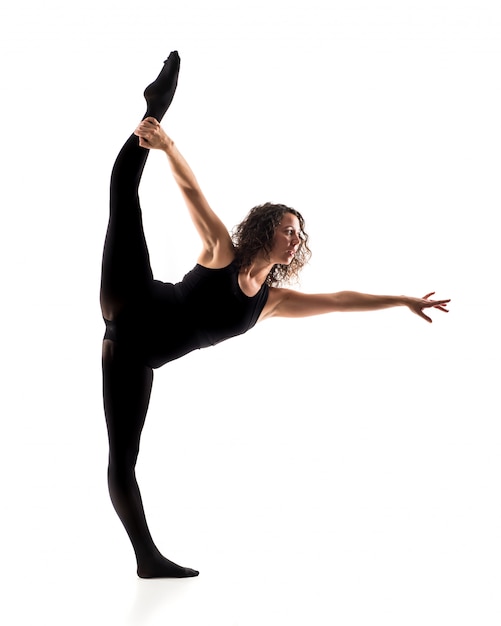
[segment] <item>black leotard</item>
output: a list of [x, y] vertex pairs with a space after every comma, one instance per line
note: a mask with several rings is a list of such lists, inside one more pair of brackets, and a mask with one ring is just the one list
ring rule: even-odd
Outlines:
[[234, 262], [222, 269], [210, 269], [197, 264], [179, 283], [173, 284], [153, 280], [148, 291], [140, 301], [124, 309], [113, 322], [105, 320], [107, 327], [105, 337], [123, 345], [146, 365], [157, 368], [194, 350], [214, 345], [226, 339], [244, 333], [255, 325], [266, 303], [269, 289], [265, 283], [254, 297], [249, 297], [242, 292], [238, 282], [238, 269]]

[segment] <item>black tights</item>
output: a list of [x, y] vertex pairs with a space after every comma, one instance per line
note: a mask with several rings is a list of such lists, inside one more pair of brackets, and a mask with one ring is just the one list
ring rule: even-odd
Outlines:
[[[154, 543], [148, 528], [135, 472], [141, 434], [149, 403], [153, 379], [153, 370], [142, 363], [118, 343], [106, 338], [103, 343], [103, 395], [109, 442], [108, 484], [112, 503], [130, 538], [136, 555], [138, 575], [143, 578], [162, 577], [186, 577], [198, 575], [195, 570], [178, 566], [162, 556]], [[101, 288], [101, 306], [104, 318], [113, 321], [122, 310], [144, 296], [153, 278], [143, 228], [138, 193], [139, 184], [149, 151], [139, 146], [138, 138], [133, 134], [121, 149], [114, 166], [111, 179], [109, 223], [104, 247]], [[158, 77], [145, 91], [147, 106], [145, 117], [151, 116], [161, 121], [169, 106], [175, 93], [180, 63], [178, 53], [172, 52]]]

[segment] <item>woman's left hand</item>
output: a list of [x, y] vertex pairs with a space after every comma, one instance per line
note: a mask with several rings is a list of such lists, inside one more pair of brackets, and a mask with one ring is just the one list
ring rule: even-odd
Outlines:
[[423, 312], [423, 309], [432, 308], [438, 309], [444, 312], [448, 312], [447, 305], [451, 299], [433, 300], [428, 299], [436, 292], [430, 292], [422, 298], [408, 298], [407, 305], [410, 310], [432, 324], [432, 319]]
[[152, 117], [147, 117], [140, 123], [134, 132], [135, 135], [139, 137], [139, 145], [144, 148], [153, 149], [158, 149], [167, 151], [173, 143], [171, 139], [169, 138], [156, 119]]

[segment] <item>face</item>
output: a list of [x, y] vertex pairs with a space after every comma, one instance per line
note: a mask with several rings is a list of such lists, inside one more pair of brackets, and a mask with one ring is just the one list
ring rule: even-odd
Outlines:
[[275, 264], [287, 265], [291, 263], [301, 243], [301, 233], [299, 220], [296, 216], [290, 213], [285, 213], [281, 221], [276, 230], [273, 241], [272, 247], [270, 253], [270, 260]]

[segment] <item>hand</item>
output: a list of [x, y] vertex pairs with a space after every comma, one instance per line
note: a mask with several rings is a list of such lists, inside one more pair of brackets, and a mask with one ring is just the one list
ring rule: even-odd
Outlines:
[[169, 138], [156, 119], [152, 117], [147, 117], [138, 126], [134, 132], [135, 135], [139, 137], [139, 145], [144, 148], [166, 150], [173, 144], [172, 140]]
[[450, 299], [440, 300], [429, 300], [430, 296], [434, 295], [435, 292], [430, 292], [422, 298], [408, 298], [407, 305], [412, 312], [418, 315], [430, 323], [432, 323], [432, 319], [423, 312], [423, 309], [428, 308], [435, 308], [448, 313], [446, 306], [450, 301]]

